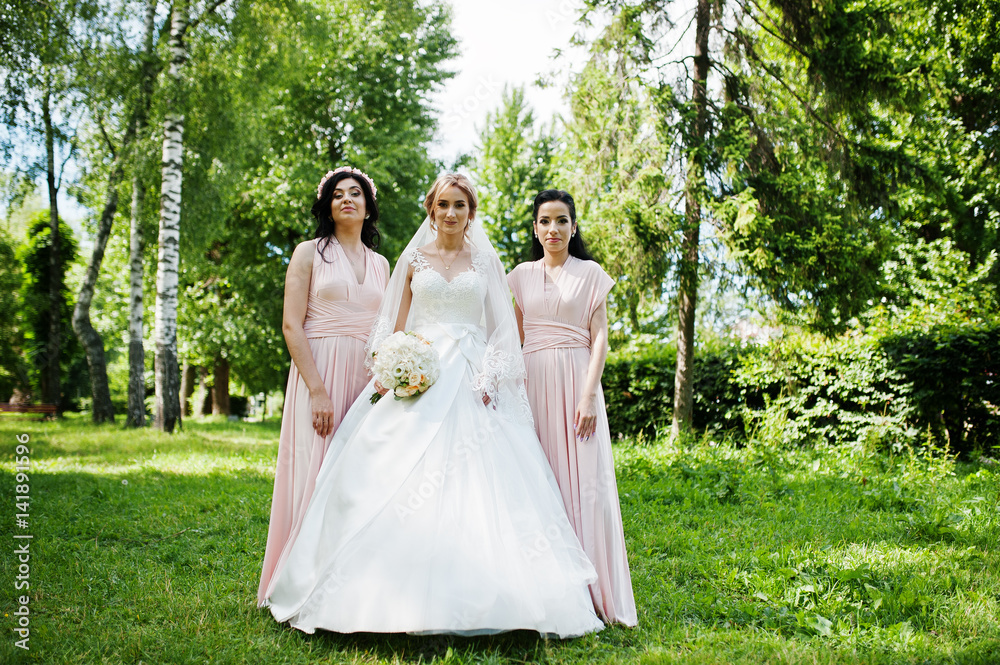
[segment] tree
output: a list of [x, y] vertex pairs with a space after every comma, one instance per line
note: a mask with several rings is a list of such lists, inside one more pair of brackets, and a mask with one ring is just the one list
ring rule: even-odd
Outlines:
[[617, 329], [617, 336], [643, 331], [643, 317], [661, 304], [666, 276], [672, 265], [671, 254], [678, 244], [679, 216], [672, 205], [676, 195], [672, 168], [678, 159], [674, 152], [670, 119], [662, 113], [662, 103], [641, 77], [642, 68], [650, 66], [643, 54], [649, 47], [642, 31], [636, 29], [634, 13], [623, 9], [590, 46], [590, 57], [582, 71], [571, 79], [569, 94], [571, 109], [555, 160], [555, 182], [575, 196], [578, 217], [589, 246], [606, 270], [622, 284], [609, 296], [610, 316], [624, 324]]
[[[185, 169], [185, 181], [198, 196], [185, 196], [182, 213], [201, 222], [188, 228], [180, 240], [184, 267], [179, 283], [178, 352], [189, 366], [213, 367], [222, 360], [229, 364], [234, 382], [256, 393], [283, 387], [289, 361], [280, 329], [285, 269], [294, 245], [311, 236], [316, 224], [308, 212], [315, 198], [318, 181], [326, 171], [346, 163], [362, 168], [377, 182], [382, 236], [381, 251], [393, 260], [424, 215], [419, 201], [437, 169], [425, 154], [435, 123], [426, 93], [448, 75], [439, 64], [454, 53], [455, 43], [447, 32], [447, 8], [437, 4], [352, 2], [324, 5], [288, 5], [262, 16], [249, 5], [239, 5], [227, 22], [227, 40], [191, 39], [187, 153], [197, 156]], [[248, 78], [256, 81], [252, 95], [246, 94]]]
[[[145, 425], [145, 362], [143, 342], [143, 304], [144, 300], [143, 279], [144, 268], [143, 259], [144, 242], [143, 223], [143, 211], [147, 180], [145, 176], [147, 158], [143, 151], [137, 148], [133, 167], [131, 208], [130, 213], [129, 270], [130, 279], [129, 312], [129, 375], [126, 426], [141, 427]], [[139, 69], [139, 81], [135, 120], [138, 147], [145, 138], [157, 69], [154, 58], [153, 40], [156, 0], [147, 0], [144, 22], [144, 38]]]
[[154, 421], [155, 427], [171, 433], [181, 417], [179, 394], [180, 371], [177, 354], [177, 289], [180, 258], [180, 227], [183, 177], [184, 85], [181, 73], [189, 53], [184, 39], [188, 31], [213, 12], [225, 0], [212, 0], [196, 21], [189, 21], [187, 0], [174, 0], [171, 12], [169, 45], [170, 59], [163, 125], [163, 147], [160, 219], [158, 247], [156, 314], [156, 352], [155, 361], [156, 403]]
[[23, 267], [23, 282], [20, 289], [21, 297], [20, 306], [24, 323], [25, 353], [32, 367], [32, 387], [44, 395], [51, 393], [51, 374], [49, 370], [51, 359], [48, 355], [50, 330], [55, 326], [66, 341], [60, 348], [60, 355], [56, 360], [57, 366], [71, 379], [60, 383], [63, 389], [57, 405], [60, 411], [70, 406], [70, 398], [84, 385], [83, 372], [85, 361], [82, 351], [71, 334], [72, 307], [69, 303], [69, 289], [66, 283], [66, 274], [76, 255], [77, 245], [70, 228], [61, 219], [59, 236], [62, 240], [57, 275], [62, 306], [57, 311], [50, 307], [51, 261], [53, 247], [48, 210], [35, 215], [29, 227], [27, 240], [18, 251], [18, 258]]
[[519, 263], [530, 260], [532, 205], [536, 192], [551, 187], [550, 172], [553, 141], [550, 133], [536, 129], [533, 113], [525, 99], [524, 87], [504, 90], [500, 107], [496, 111], [488, 113], [472, 169], [478, 190], [479, 202], [477, 221], [481, 221], [505, 266], [510, 270]]
[[[841, 330], [860, 313], [877, 290], [889, 242], [875, 206], [874, 192], [892, 181], [891, 171], [877, 168], [871, 152], [851, 152], [857, 141], [841, 140], [852, 135], [816, 111], [816, 98], [834, 105], [849, 106], [847, 89], [809, 88], [808, 67], [774, 68], [775, 51], [796, 50], [794, 38], [775, 44], [766, 28], [757, 31], [764, 11], [759, 3], [698, 3], [695, 9], [693, 56], [674, 54], [668, 3], [660, 1], [624, 2], [588, 2], [585, 18], [596, 9], [609, 10], [613, 20], [594, 44], [613, 43], [618, 47], [594, 50], [617, 54], [619, 64], [611, 77], [647, 93], [656, 110], [653, 120], [637, 125], [637, 135], [648, 135], [655, 126], [662, 146], [679, 145], [680, 160], [653, 159], [646, 162], [650, 169], [661, 169], [665, 180], [682, 174], [684, 211], [676, 217], [676, 236], [669, 232], [647, 245], [652, 253], [677, 251], [674, 271], [678, 306], [678, 365], [675, 377], [674, 434], [690, 426], [693, 347], [700, 258], [706, 229], [729, 245], [737, 266], [756, 286], [804, 323], [827, 332]], [[809, 96], [788, 83], [804, 77]], [[601, 140], [592, 125], [582, 135], [589, 141]], [[829, 8], [808, 10], [820, 19], [828, 16]], [[817, 42], [829, 46], [843, 43], [833, 38]], [[771, 111], [781, 105], [785, 120]], [[627, 105], [615, 100], [613, 110]]]
[[17, 256], [17, 243], [4, 231], [0, 229], [0, 339], [4, 340], [0, 350], [0, 398], [5, 400], [16, 390], [25, 393], [30, 392], [30, 380], [27, 366], [24, 360], [24, 334], [19, 294], [23, 284], [22, 265]]
[[841, 331], [875, 302], [897, 311], [941, 299], [969, 306], [969, 298], [944, 296], [965, 284], [978, 283], [976, 306], [996, 311], [999, 273], [995, 259], [1000, 221], [996, 162], [1000, 60], [1000, 42], [993, 27], [1000, 2], [952, 2], [930, 6], [893, 2], [858, 5], [846, 2], [829, 3], [821, 9], [782, 2], [753, 4], [743, 10], [751, 19], [732, 31], [731, 67], [725, 76], [727, 92], [733, 103], [730, 127], [742, 123], [748, 137], [746, 157], [730, 179], [735, 204], [725, 213], [727, 241], [745, 262], [758, 285], [791, 312], [826, 333]]

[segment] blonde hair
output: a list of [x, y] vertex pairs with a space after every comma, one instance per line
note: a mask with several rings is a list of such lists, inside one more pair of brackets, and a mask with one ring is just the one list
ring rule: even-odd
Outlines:
[[468, 177], [463, 174], [455, 173], [446, 173], [439, 176], [435, 181], [424, 200], [424, 207], [433, 226], [434, 218], [433, 212], [435, 203], [439, 195], [446, 189], [453, 186], [459, 188], [467, 197], [469, 208], [470, 220], [474, 217], [478, 203], [475, 189]]

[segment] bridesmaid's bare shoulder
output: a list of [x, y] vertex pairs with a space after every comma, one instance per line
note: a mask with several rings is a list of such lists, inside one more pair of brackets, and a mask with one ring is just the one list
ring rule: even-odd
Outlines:
[[317, 243], [317, 239], [312, 239], [301, 242], [297, 245], [293, 251], [290, 261], [289, 267], [305, 264], [311, 266], [316, 249]]

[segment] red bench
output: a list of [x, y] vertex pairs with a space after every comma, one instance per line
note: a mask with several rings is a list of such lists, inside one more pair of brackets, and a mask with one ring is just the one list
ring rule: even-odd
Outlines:
[[0, 414], [14, 413], [40, 414], [46, 417], [53, 416], [57, 413], [57, 406], [54, 404], [25, 404], [19, 403], [15, 404], [7, 403], [0, 403]]

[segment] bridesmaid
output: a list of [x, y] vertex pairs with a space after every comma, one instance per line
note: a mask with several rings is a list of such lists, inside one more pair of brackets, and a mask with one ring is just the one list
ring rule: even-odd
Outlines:
[[507, 277], [516, 302], [515, 312], [521, 333], [527, 376], [526, 386], [539, 438], [557, 479], [570, 520], [599, 576], [590, 589], [597, 613], [605, 622], [636, 626], [637, 618], [625, 546], [607, 416], [600, 382], [608, 349], [606, 297], [615, 282], [588, 254], [577, 225], [574, 201], [568, 193], [556, 189], [539, 192], [534, 201], [532, 252], [534, 261], [518, 265]]
[[292, 360], [285, 396], [267, 543], [257, 598], [259, 607], [264, 605], [272, 584], [296, 536], [332, 433], [370, 379], [365, 364], [365, 345], [388, 282], [389, 270], [388, 260], [373, 251], [378, 245], [376, 188], [371, 178], [356, 168], [342, 167], [327, 173], [319, 184], [317, 201], [311, 209], [319, 224], [314, 239], [299, 244], [294, 250], [286, 274], [282, 329]]

